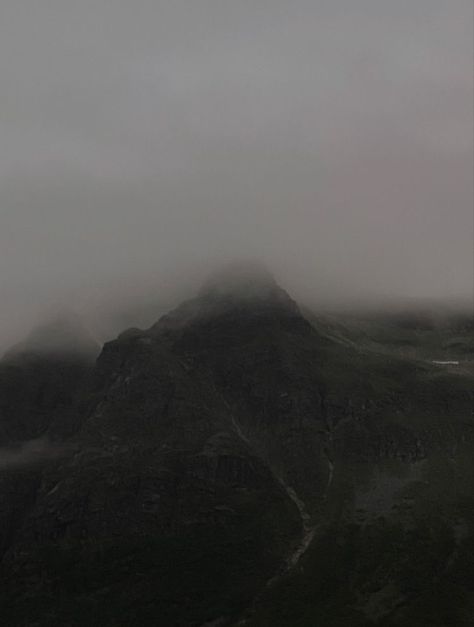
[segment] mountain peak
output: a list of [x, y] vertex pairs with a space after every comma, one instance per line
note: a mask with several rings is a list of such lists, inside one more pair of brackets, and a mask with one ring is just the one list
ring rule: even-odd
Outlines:
[[235, 323], [243, 320], [245, 316], [262, 320], [265, 317], [273, 318], [278, 317], [289, 318], [293, 320], [303, 320], [297, 305], [291, 298], [285, 290], [280, 287], [272, 275], [263, 264], [252, 262], [231, 263], [213, 274], [204, 284], [195, 298], [186, 301], [168, 314], [162, 317], [153, 329], [158, 330], [181, 327], [198, 322], [214, 319], [223, 315], [227, 316], [231, 315]]
[[75, 313], [68, 313], [59, 315], [54, 319], [33, 329], [26, 339], [12, 347], [4, 356], [8, 359], [26, 355], [74, 355], [94, 358], [98, 353], [100, 347], [83, 324], [80, 318]]

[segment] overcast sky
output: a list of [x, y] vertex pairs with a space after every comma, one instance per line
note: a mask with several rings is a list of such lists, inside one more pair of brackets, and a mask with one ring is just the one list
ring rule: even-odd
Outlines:
[[258, 255], [298, 292], [304, 285], [318, 296], [365, 293], [389, 296], [449, 297], [468, 296], [473, 287], [473, 2], [469, 0], [0, 0], [0, 300], [3, 311], [0, 334], [51, 301], [73, 293], [95, 294], [119, 279], [133, 284], [145, 277], [172, 277], [176, 269], [194, 268], [207, 259]]

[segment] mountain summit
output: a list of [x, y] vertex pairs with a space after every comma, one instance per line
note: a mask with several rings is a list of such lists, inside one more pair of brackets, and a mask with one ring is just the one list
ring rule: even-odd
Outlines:
[[286, 291], [280, 287], [271, 273], [262, 264], [250, 262], [241, 262], [227, 265], [219, 271], [212, 274], [198, 292], [197, 296], [187, 301], [160, 319], [153, 328], [154, 332], [166, 328], [191, 327], [211, 320], [233, 322], [236, 330], [245, 323], [265, 319], [270, 324], [278, 319], [292, 319], [296, 324], [301, 323], [306, 324], [297, 305], [290, 297]]

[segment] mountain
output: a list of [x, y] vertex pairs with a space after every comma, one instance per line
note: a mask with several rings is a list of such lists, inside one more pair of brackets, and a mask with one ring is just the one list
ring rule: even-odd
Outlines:
[[[0, 598], [5, 624], [16, 626], [213, 626], [291, 627], [471, 625], [474, 614], [474, 455], [473, 376], [467, 359], [458, 365], [433, 363], [423, 351], [404, 354], [358, 330], [347, 320], [337, 321], [303, 312], [264, 268], [240, 264], [226, 269], [210, 279], [195, 297], [164, 316], [148, 330], [130, 329], [106, 346], [66, 404], [74, 417], [61, 431], [57, 415], [46, 429], [22, 430], [26, 437], [46, 434], [59, 445], [54, 454], [0, 483], [4, 506]], [[35, 402], [30, 407], [32, 425], [38, 424]], [[63, 371], [52, 357], [50, 368]]]
[[60, 430], [66, 426], [66, 414], [70, 413], [74, 404], [73, 399], [83, 380], [92, 367], [99, 352], [100, 348], [76, 316], [70, 314], [58, 317], [52, 321], [33, 330], [26, 339], [9, 350], [0, 362], [0, 445], [42, 437], [54, 423]]

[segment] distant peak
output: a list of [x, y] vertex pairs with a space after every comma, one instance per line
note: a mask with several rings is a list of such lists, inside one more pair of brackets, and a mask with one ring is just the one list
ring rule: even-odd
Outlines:
[[100, 347], [77, 315], [69, 312], [66, 314], [62, 314], [47, 323], [33, 329], [26, 339], [14, 346], [6, 353], [5, 358], [11, 358], [26, 355], [74, 355], [92, 357], [97, 355]]

